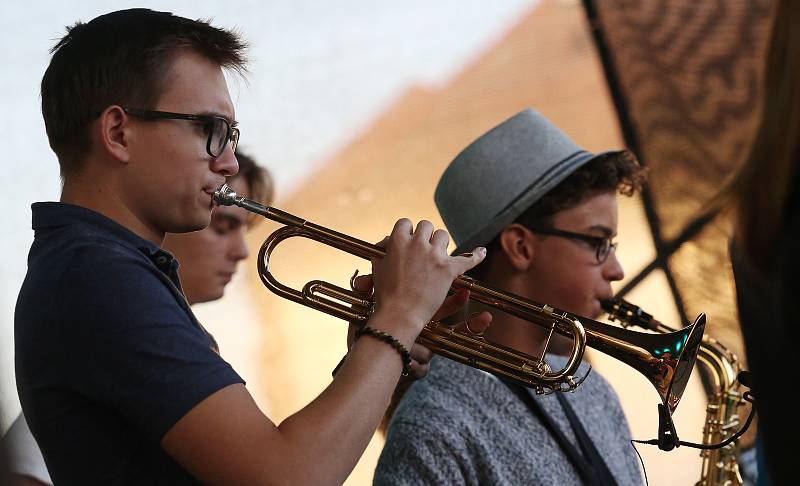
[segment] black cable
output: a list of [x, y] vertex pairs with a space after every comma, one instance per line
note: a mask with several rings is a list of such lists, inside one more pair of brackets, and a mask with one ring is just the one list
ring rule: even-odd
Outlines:
[[[681, 445], [702, 450], [712, 450], [722, 448], [732, 443], [742, 436], [747, 430], [751, 424], [756, 412], [756, 403], [754, 398], [751, 393], [748, 391], [743, 394], [744, 401], [750, 402], [752, 406], [745, 424], [737, 432], [727, 439], [717, 444], [701, 444], [679, 440], [676, 443], [676, 447]], [[650, 445], [660, 445], [659, 439], [652, 439], [650, 440], [631, 440], [632, 443], [636, 443]]]
[[639, 452], [635, 444], [635, 442], [639, 442], [632, 439], [630, 442], [640, 461], [644, 475], [645, 479], [645, 482], [646, 486], [649, 486], [649, 483], [645, 466], [642, 457]]
[[722, 448], [734, 442], [744, 434], [750, 426], [756, 412], [755, 402], [750, 392], [745, 392], [742, 397], [747, 401], [751, 403], [751, 409], [747, 419], [742, 428], [730, 437], [720, 443], [710, 445], [691, 443], [693, 442], [678, 441], [679, 444], [694, 448], [705, 450], [710, 450]]

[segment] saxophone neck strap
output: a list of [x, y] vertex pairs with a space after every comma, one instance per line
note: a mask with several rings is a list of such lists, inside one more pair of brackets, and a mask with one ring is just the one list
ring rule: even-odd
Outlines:
[[556, 442], [576, 471], [584, 484], [592, 486], [616, 486], [617, 484], [610, 471], [571, 407], [565, 398], [559, 392], [555, 395], [564, 411], [578, 442], [579, 447], [575, 447], [552, 419], [534, 398], [527, 389], [520, 385], [501, 380], [526, 406], [533, 416], [537, 418]]

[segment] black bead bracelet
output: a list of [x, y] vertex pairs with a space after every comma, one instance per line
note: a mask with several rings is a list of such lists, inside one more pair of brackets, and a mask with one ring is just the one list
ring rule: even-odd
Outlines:
[[365, 334], [380, 340], [390, 345], [400, 354], [403, 364], [402, 376], [406, 376], [409, 374], [411, 362], [411, 357], [409, 352], [404, 345], [391, 335], [383, 331], [378, 330], [368, 326], [364, 326], [355, 333], [355, 340], [358, 340], [361, 336]]

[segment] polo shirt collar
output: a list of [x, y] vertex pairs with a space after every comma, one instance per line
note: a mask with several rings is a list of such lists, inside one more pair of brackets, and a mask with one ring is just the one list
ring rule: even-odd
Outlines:
[[73, 225], [90, 227], [101, 233], [106, 234], [121, 244], [144, 254], [163, 271], [167, 271], [173, 266], [177, 268], [177, 262], [171, 254], [148, 240], [140, 236], [106, 216], [84, 207], [62, 202], [38, 202], [32, 204], [32, 230], [38, 231]]

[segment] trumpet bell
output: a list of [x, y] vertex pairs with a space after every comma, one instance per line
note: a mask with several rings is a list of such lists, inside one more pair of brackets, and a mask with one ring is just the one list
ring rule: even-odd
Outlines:
[[681, 351], [676, 363], [672, 379], [670, 381], [667, 394], [664, 403], [669, 409], [670, 413], [674, 412], [686, 387], [691, 376], [698, 352], [702, 343], [706, 321], [706, 315], [702, 312], [689, 327], [689, 331], [686, 342]]

